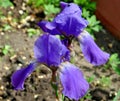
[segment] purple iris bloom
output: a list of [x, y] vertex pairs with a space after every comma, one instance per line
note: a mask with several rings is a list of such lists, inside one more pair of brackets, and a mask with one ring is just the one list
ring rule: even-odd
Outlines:
[[103, 51], [98, 47], [94, 41], [94, 40], [87, 31], [83, 31], [78, 37], [78, 38], [82, 52], [83, 52], [84, 56], [88, 62], [92, 63], [93, 65], [98, 66], [104, 64], [108, 61], [110, 55], [107, 53]]
[[[81, 10], [79, 6], [73, 3], [67, 3], [61, 2], [61, 6], [63, 10], [56, 16], [52, 22], [48, 22], [44, 21], [38, 23], [39, 27], [40, 26], [43, 31], [48, 32], [51, 34], [60, 34], [60, 35], [62, 34], [66, 36], [67, 37], [72, 36], [77, 37], [80, 33], [81, 32], [85, 29], [88, 24], [88, 21], [83, 18], [82, 18], [81, 14], [82, 14]], [[43, 23], [44, 22], [46, 23]]]
[[11, 78], [12, 83], [13, 87], [17, 90], [23, 90], [24, 88], [24, 82], [27, 77], [32, 73], [39, 64], [44, 64], [50, 68], [52, 71], [52, 68], [56, 68], [53, 70], [57, 70], [59, 74], [60, 79], [63, 89], [62, 93], [66, 96], [70, 98], [71, 99], [77, 100], [84, 96], [87, 92], [89, 87], [89, 85], [85, 79], [84, 78], [80, 70], [75, 66], [69, 63], [70, 57], [69, 51], [56, 36], [51, 35], [47, 34], [44, 34], [36, 40], [34, 47], [34, 51], [35, 57], [36, 60], [32, 62], [27, 66], [26, 67], [16, 71], [17, 72], [14, 72]]

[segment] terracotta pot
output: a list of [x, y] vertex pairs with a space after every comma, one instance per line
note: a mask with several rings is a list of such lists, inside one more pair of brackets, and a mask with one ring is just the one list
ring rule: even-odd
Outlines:
[[97, 6], [96, 15], [97, 17], [106, 28], [116, 37], [120, 40], [120, 0], [96, 0], [97, 2]]

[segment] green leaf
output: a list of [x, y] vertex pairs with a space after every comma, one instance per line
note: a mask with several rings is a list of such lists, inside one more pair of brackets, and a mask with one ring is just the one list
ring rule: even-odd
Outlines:
[[117, 94], [113, 100], [114, 101], [118, 101], [120, 97], [120, 89]]
[[31, 37], [34, 35], [36, 35], [40, 33], [39, 30], [32, 28], [28, 28], [30, 29], [27, 29], [28, 36]]
[[4, 25], [3, 26], [3, 30], [6, 31], [11, 29], [11, 26], [7, 24], [6, 24]]
[[86, 18], [88, 18], [90, 15], [90, 11], [89, 11], [85, 8], [83, 8], [82, 11], [82, 16]]
[[91, 75], [93, 76], [87, 78], [87, 81], [90, 83], [94, 81], [95, 77], [95, 75]]
[[10, 50], [10, 45], [6, 45], [2, 48], [2, 52], [4, 55], [8, 54], [8, 53]]
[[53, 14], [57, 14], [60, 10], [60, 9], [55, 7], [54, 5], [50, 4], [46, 5], [44, 5], [44, 11], [45, 9], [44, 13], [47, 15]]
[[111, 79], [108, 77], [102, 76], [101, 80], [100, 78], [100, 83], [101, 85], [106, 87], [111, 85]]
[[97, 25], [95, 27], [94, 25], [91, 29], [96, 32], [99, 32], [101, 28], [101, 26]]
[[14, 5], [9, 1], [11, 0], [0, 0], [0, 6], [6, 8], [12, 6]]

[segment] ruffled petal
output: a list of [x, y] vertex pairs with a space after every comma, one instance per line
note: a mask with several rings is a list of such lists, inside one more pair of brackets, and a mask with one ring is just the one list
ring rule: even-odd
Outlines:
[[66, 35], [67, 36], [72, 36], [77, 37], [79, 34], [80, 33], [85, 29], [83, 28], [86, 28], [88, 24], [88, 21], [83, 18], [79, 15], [79, 16], [76, 14], [66, 14], [61, 12], [53, 21], [52, 23], [56, 23], [56, 26], [59, 31], [61, 31], [61, 33]]
[[60, 5], [63, 10], [68, 4], [69, 3], [64, 2], [60, 2]]
[[81, 16], [82, 12], [80, 8], [77, 4], [73, 3], [70, 3], [60, 2], [60, 5], [62, 9], [63, 9], [61, 13], [64, 14], [68, 15], [73, 14], [71, 15], [76, 14], [80, 16]]
[[53, 35], [57, 35], [61, 34], [56, 28], [56, 27], [54, 23], [51, 23], [47, 21], [42, 21], [38, 23], [38, 26], [45, 32], [49, 33]]
[[34, 63], [30, 63], [27, 67], [21, 69], [14, 72], [11, 78], [11, 81], [13, 86], [15, 90], [23, 90], [24, 88], [24, 82], [27, 77], [32, 73], [37, 65], [37, 63], [36, 62], [32, 62]]
[[47, 29], [45, 25], [49, 22], [47, 21], [42, 21], [37, 24], [44, 32], [47, 32]]
[[98, 47], [94, 41], [94, 40], [87, 31], [82, 31], [84, 32], [80, 33], [80, 36], [79, 34], [78, 38], [80, 45], [82, 51], [86, 60], [96, 66], [98, 66], [104, 64], [108, 61], [110, 55], [107, 53], [103, 51]]
[[68, 37], [71, 36], [77, 37], [83, 30], [88, 25], [88, 21], [83, 18], [82, 19], [81, 13], [82, 15], [82, 12], [80, 8], [77, 4], [72, 3], [68, 3], [62, 2], [60, 4], [63, 9], [54, 19], [52, 22], [48, 22], [44, 21], [38, 23], [38, 24], [44, 32], [47, 32], [53, 35], [62, 35], [62, 34]]
[[63, 57], [64, 58], [68, 58], [65, 56], [68, 51], [67, 48], [65, 51], [65, 46], [61, 43], [60, 39], [59, 39], [55, 36], [47, 34], [45, 34], [43, 35], [37, 39], [36, 43], [35, 41], [34, 50], [34, 54], [37, 60], [41, 63], [45, 64], [49, 66], [58, 66], [61, 62]]
[[78, 100], [84, 96], [87, 92], [89, 88], [89, 84], [88, 83], [84, 78], [82, 73], [79, 68], [68, 62], [64, 62], [66, 63], [62, 63], [60, 67], [60, 77], [61, 83], [63, 87], [63, 91], [61, 92], [65, 95], [63, 96], [66, 96], [71, 99]]

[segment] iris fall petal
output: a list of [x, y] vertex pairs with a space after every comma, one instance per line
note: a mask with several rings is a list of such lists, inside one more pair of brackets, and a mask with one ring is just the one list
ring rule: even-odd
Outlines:
[[24, 82], [27, 77], [33, 72], [35, 68], [37, 63], [36, 62], [32, 62], [34, 63], [30, 63], [27, 67], [21, 69], [14, 72], [11, 78], [12, 86], [13, 84], [14, 89], [19, 90], [23, 90], [24, 88]]
[[60, 69], [60, 77], [61, 83], [63, 87], [63, 91], [61, 92], [65, 95], [63, 96], [66, 96], [71, 99], [78, 100], [84, 96], [87, 92], [89, 88], [89, 84], [88, 83], [84, 78], [82, 73], [79, 68], [68, 62], [64, 62], [66, 63], [62, 63]]
[[80, 45], [82, 51], [86, 60], [92, 64], [96, 66], [98, 66], [104, 64], [108, 61], [110, 55], [107, 53], [103, 51], [98, 47], [94, 41], [94, 40], [87, 31], [83, 31], [78, 37], [78, 38]]

